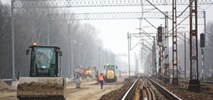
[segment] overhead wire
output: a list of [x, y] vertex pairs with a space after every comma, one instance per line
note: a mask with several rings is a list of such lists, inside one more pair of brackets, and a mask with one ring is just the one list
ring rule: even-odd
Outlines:
[[132, 50], [140, 43], [141, 40], [142, 42], [142, 39], [141, 39], [133, 46], [134, 47], [129, 49]]
[[[178, 32], [180, 36], [185, 37], [184, 35]], [[187, 40], [188, 40], [190, 39], [186, 37]], [[188, 42], [189, 42], [189, 41], [185, 41]]]
[[152, 37], [148, 32], [147, 32], [142, 29], [140, 30], [144, 32], [144, 36], [145, 35], [150, 39], [152, 40], [151, 36]]
[[151, 45], [153, 44], [149, 43], [145, 38], [144, 41], [150, 45]]
[[[141, 6], [141, 18], [139, 20], [139, 28], [141, 29], [142, 24], [141, 26], [142, 23], [143, 13], [143, 5], [142, 0], [140, 0]], [[140, 39], [135, 46], [134, 45], [132, 49], [131, 47], [130, 50], [134, 49], [140, 42], [142, 39]], [[139, 31], [140, 31], [141, 30], [139, 30]]]
[[147, 2], [160, 12], [164, 15], [171, 20], [173, 19], [171, 18], [158, 8], [148, 0], [146, 0]]
[[150, 22], [145, 18], [143, 19], [150, 24], [150, 25], [156, 29], [158, 28], [156, 27]]
[[153, 50], [142, 42], [143, 47], [144, 46], [151, 51]]
[[151, 11], [155, 10], [155, 8], [151, 9], [148, 10], [143, 12], [143, 13], [147, 13]]
[[189, 44], [189, 41], [187, 41], [183, 39], [179, 36], [178, 37], [178, 38], [185, 42]]
[[209, 3], [211, 4], [209, 6], [205, 8], [205, 10], [209, 9], [213, 4], [213, 3]]
[[188, 6], [182, 11], [183, 12], [176, 17], [178, 18], [183, 15], [190, 6], [190, 4], [195, 0], [192, 0]]
[[139, 20], [139, 33], [141, 28], [142, 30], [142, 26], [143, 16], [143, 4], [142, 0], [140, 0], [141, 6], [141, 16]]
[[[180, 22], [175, 26], [177, 27], [186, 20], [189, 16], [186, 17]], [[173, 28], [168, 32], [172, 32], [170, 31], [175, 30]], [[172, 33], [167, 36], [169, 37], [173, 34]]]

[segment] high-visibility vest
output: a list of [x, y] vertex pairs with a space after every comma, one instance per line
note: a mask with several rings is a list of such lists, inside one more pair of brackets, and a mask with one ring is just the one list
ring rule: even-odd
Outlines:
[[99, 81], [103, 81], [104, 79], [104, 75], [99, 75]]

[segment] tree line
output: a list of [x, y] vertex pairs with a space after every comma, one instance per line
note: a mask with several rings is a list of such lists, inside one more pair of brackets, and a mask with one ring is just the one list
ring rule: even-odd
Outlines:
[[[15, 64], [16, 76], [18, 72], [22, 76], [29, 76], [30, 56], [25, 55], [25, 51], [34, 41], [39, 45], [44, 45], [42, 46], [48, 45], [48, 37], [49, 39], [49, 45], [53, 46], [57, 46], [61, 48], [63, 55], [61, 59], [62, 75], [70, 78], [71, 74], [69, 70], [73, 70], [71, 72], [78, 66], [96, 66], [100, 68], [98, 69], [103, 69], [104, 64], [108, 63], [115, 64], [116, 55], [109, 50], [103, 48], [101, 39], [97, 37], [101, 34], [91, 25], [87, 23], [83, 23], [79, 21], [69, 20], [62, 17], [55, 17], [50, 14], [59, 13], [74, 13], [71, 11], [56, 9], [49, 8], [43, 9], [26, 9], [24, 8], [20, 9], [14, 9], [14, 21], [15, 55]], [[12, 78], [12, 47], [11, 40], [12, 42], [11, 33], [11, 24], [10, 5], [2, 4], [1, 0], [0, 1], [0, 78]], [[71, 47], [71, 50], [68, 48]], [[71, 58], [68, 56], [71, 55]]]

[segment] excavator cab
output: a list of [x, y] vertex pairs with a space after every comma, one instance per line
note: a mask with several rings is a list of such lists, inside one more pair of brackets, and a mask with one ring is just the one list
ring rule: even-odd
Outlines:
[[62, 56], [62, 52], [61, 52], [59, 47], [51, 46], [30, 46], [28, 50], [27, 49], [26, 54], [29, 54], [29, 51], [32, 51], [30, 52], [31, 54], [30, 59], [31, 57], [30, 66], [30, 77], [55, 77], [59, 76], [59, 70], [62, 69], [58, 67], [58, 56]]
[[19, 98], [19, 100], [65, 100], [66, 98], [66, 82], [65, 78], [61, 77], [60, 73], [61, 67], [57, 66], [59, 65], [58, 60], [58, 56], [62, 56], [62, 52], [61, 52], [59, 47], [53, 46], [40, 46], [32, 45], [26, 50], [26, 54], [29, 55], [30, 53], [30, 64], [29, 77], [20, 77], [17, 89], [17, 98]]

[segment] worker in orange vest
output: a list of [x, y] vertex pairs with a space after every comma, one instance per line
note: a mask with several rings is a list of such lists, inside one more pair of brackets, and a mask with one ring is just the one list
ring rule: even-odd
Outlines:
[[103, 73], [100, 74], [98, 79], [101, 86], [101, 89], [103, 89], [103, 85], [104, 77]]

